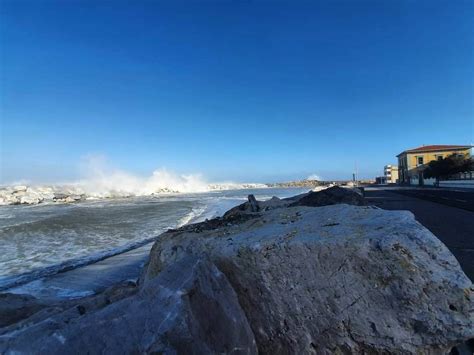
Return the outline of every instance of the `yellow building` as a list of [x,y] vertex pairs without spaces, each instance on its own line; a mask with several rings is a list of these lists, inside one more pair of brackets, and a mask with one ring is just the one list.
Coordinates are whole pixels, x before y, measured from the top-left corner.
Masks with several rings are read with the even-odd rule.
[[435,160],[445,158],[453,154],[458,154],[469,158],[471,146],[461,145],[428,145],[405,151],[397,155],[399,168],[399,182],[403,184],[413,184],[417,185],[434,184],[434,179],[427,180],[423,178],[423,171],[429,162]]

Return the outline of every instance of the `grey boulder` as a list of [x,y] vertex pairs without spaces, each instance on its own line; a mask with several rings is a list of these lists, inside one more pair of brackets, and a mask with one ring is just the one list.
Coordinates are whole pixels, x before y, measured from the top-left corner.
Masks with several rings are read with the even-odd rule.
[[311,192],[305,195],[289,206],[306,206],[317,207],[329,205],[340,204],[346,204],[362,206],[367,205],[367,203],[364,197],[354,189],[347,188],[343,188],[338,186],[334,186],[320,191],[315,192]]
[[186,257],[163,271],[155,278],[142,287],[137,294],[118,301],[97,311],[89,313],[86,308],[75,307],[28,326],[24,325],[0,336],[0,353],[95,354],[147,353],[172,354],[257,354],[255,340],[244,313],[240,307],[235,293],[224,275],[210,262],[204,258]]
[[41,302],[32,296],[9,293],[0,293],[0,328],[8,326],[17,322],[21,320],[29,317],[36,313],[46,306],[46,305]]
[[207,255],[227,277],[236,293],[254,333],[259,352],[263,354],[357,354],[361,353],[406,354],[445,354],[454,346],[474,336],[474,288],[449,250],[428,230],[416,221],[411,213],[406,211],[387,211],[366,207],[341,204],[315,208],[300,206],[262,211],[240,224],[223,225],[211,230],[205,230],[188,228],[163,234],[153,246],[148,267],[141,281],[146,285],[169,266],[190,254]]

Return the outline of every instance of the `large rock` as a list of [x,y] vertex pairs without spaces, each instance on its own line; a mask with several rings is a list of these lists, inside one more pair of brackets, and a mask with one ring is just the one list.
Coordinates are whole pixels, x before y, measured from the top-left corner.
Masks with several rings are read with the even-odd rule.
[[[255,213],[259,211],[260,211],[261,207],[259,206],[263,203],[257,201],[254,195],[249,195],[248,197],[248,201],[237,206],[233,208],[226,212],[223,216],[224,219],[228,219],[230,217],[242,215],[244,213]],[[281,200],[276,197],[273,197],[279,200]]]
[[243,216],[249,217],[249,215],[257,213],[261,211],[267,211],[273,209],[287,207],[291,204],[297,201],[303,197],[308,195],[308,192],[300,195],[294,196],[289,198],[281,199],[275,196],[268,200],[264,201],[257,201],[254,195],[248,195],[248,201],[237,206],[229,210],[223,215],[223,219],[226,220],[230,218],[235,218],[239,219]]
[[20,295],[9,293],[0,293],[0,328],[5,327],[9,325],[17,322],[23,319],[27,318],[41,310],[45,305],[32,296],[26,295]]
[[300,206],[262,211],[238,224],[220,223],[213,229],[194,228],[190,226],[163,234],[155,244],[151,252],[149,265],[141,281],[145,285],[152,283],[166,268],[191,254],[208,256],[227,277],[236,292],[254,333],[260,354],[337,354],[382,353],[401,354],[410,353],[443,354],[455,345],[474,336],[473,286],[447,248],[429,231],[416,221],[411,213],[406,211],[389,211],[343,204],[316,208]]
[[14,186],[12,189],[14,194],[15,193],[26,192],[28,188],[27,186],[21,185],[17,185],[19,186]]
[[26,195],[21,196],[20,201],[21,204],[36,204],[41,203],[44,199],[44,197],[36,191],[32,189],[28,188],[25,194]]
[[21,197],[15,195],[11,190],[3,188],[4,189],[0,189],[0,205],[11,205],[20,204],[20,199]]
[[55,192],[54,195],[53,200],[56,201],[65,201],[66,199],[69,195],[63,192]]
[[235,293],[224,275],[209,261],[201,258],[187,257],[166,269],[158,276],[142,287],[137,294],[125,298],[97,311],[82,306],[74,307],[30,325],[22,325],[0,336],[0,353],[91,354],[118,354],[145,353],[168,354],[257,354],[255,340],[244,313],[240,307]]
[[346,204],[362,206],[367,205],[366,201],[362,195],[353,189],[343,188],[338,186],[334,186],[320,191],[315,192],[311,192],[302,197],[295,202],[289,206],[309,206],[316,207],[343,203]]
[[19,328],[43,321],[47,318],[67,310],[74,315],[93,312],[105,307],[124,298],[134,295],[138,290],[136,283],[130,281],[126,281],[112,286],[100,293],[96,295],[89,296],[79,299],[41,300],[29,295],[21,294],[4,293],[0,294],[0,335],[13,332]]

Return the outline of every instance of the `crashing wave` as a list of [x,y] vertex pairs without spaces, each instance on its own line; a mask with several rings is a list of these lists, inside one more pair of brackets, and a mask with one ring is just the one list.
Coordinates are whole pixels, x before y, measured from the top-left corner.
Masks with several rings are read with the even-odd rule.
[[178,174],[165,169],[157,169],[149,176],[140,176],[112,167],[103,155],[84,157],[80,169],[84,178],[75,182],[44,186],[21,184],[0,188],[0,205],[21,204],[37,204],[43,202],[73,202],[88,199],[98,199],[132,197],[185,193],[200,193],[218,190],[226,190],[269,187],[264,184],[240,184],[231,182],[221,183],[207,183],[201,174]]

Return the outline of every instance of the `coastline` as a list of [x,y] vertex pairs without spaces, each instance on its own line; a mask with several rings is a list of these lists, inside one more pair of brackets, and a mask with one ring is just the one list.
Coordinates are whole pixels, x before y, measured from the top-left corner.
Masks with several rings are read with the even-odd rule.
[[[35,298],[2,293],[4,318],[11,319],[0,331],[0,351],[27,351],[33,349],[58,353],[66,351],[121,352],[142,352],[187,353],[193,349],[201,349],[199,353],[221,353],[237,347],[249,354],[288,351],[326,353],[330,351],[390,353],[409,352],[445,353],[474,336],[472,285],[449,250],[430,232],[415,220],[410,212],[384,210],[368,206],[361,194],[353,190],[333,188],[319,192],[311,192],[285,199],[273,198],[263,202],[250,195],[248,201],[229,210],[223,216],[169,230],[161,235],[154,244],[137,282],[120,282],[98,294],[62,301]],[[204,326],[211,338],[199,331]],[[181,326],[186,318],[187,327]]]
[[302,188],[312,189],[329,185],[329,182],[322,182],[315,180],[303,180],[296,181],[273,183],[211,183],[207,184],[201,183],[196,186],[189,186],[179,187],[171,185],[161,185],[144,188],[139,184],[133,188],[125,186],[107,186],[93,187],[92,183],[56,185],[14,185],[0,186],[0,206],[19,205],[60,204],[67,204],[88,201],[106,200],[123,198],[146,197],[163,197],[178,196],[184,194],[219,192],[237,190],[267,189]]
[[[78,298],[99,293],[115,284],[125,281],[136,281],[143,266],[147,260],[150,249],[161,233],[157,233],[155,236],[127,244],[123,246],[77,259],[69,260],[63,263],[4,278],[0,284],[0,292],[9,292],[17,294],[25,294],[49,301]],[[174,228],[179,228],[187,224],[196,223],[221,216],[228,210],[245,201],[245,197],[212,199],[204,195],[200,200],[204,207],[196,206],[185,216],[180,218]],[[282,195],[290,195],[295,192],[302,192],[297,188],[290,188]],[[279,189],[269,188],[264,191],[282,194]],[[265,198],[270,198],[271,194]]]
[[[115,284],[128,280],[132,281],[137,280],[141,269],[145,263],[152,245],[160,235],[108,251],[77,260],[71,260],[67,262],[20,275],[11,276],[11,281],[4,279],[0,288],[0,292],[9,292],[17,294],[26,294],[49,301],[56,300],[78,298],[99,293]],[[188,216],[184,217],[178,222],[177,228],[190,223],[196,223],[207,218],[208,214],[204,211],[196,215],[192,210]]]

